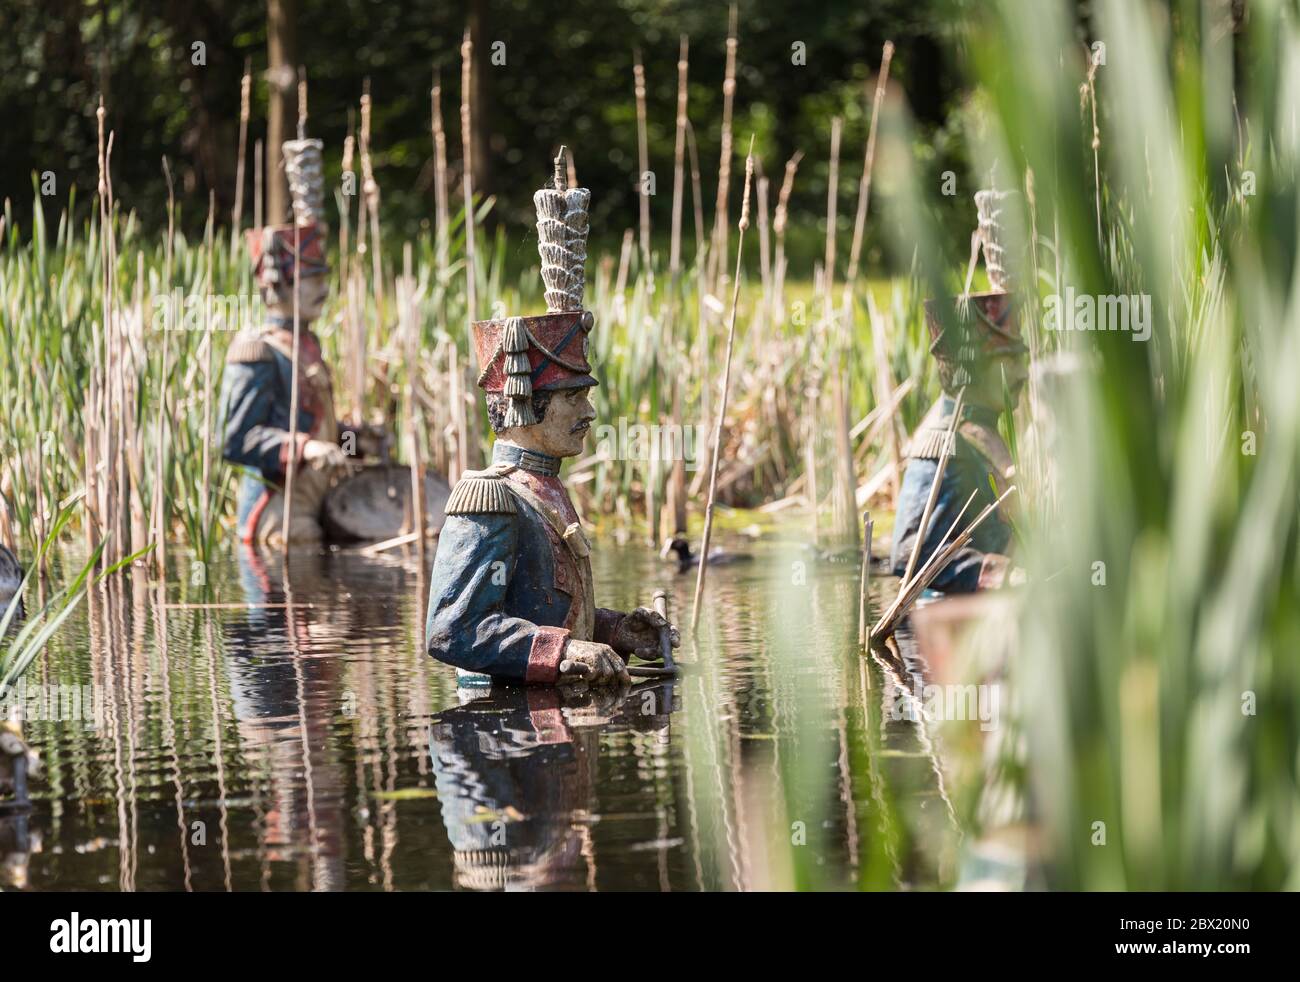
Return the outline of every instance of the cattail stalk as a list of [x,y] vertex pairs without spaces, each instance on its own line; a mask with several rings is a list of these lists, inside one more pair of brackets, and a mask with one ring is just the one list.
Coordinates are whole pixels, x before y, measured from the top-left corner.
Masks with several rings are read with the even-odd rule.
[[749,198],[753,172],[753,138],[747,155],[741,214],[738,224],[738,243],[728,328],[728,337],[721,384],[720,403],[714,422],[712,457],[709,485],[696,586],[694,596],[691,627],[693,633],[697,630],[703,590],[707,572],[713,515],[717,489],[717,478],[722,436],[721,432],[727,405],[732,356],[734,347],[736,318],[739,296],[744,234],[749,225]]
[[298,466],[298,434],[300,342],[300,287],[301,281],[300,228],[295,222],[294,229],[293,337],[291,360],[290,425],[285,486],[283,492],[282,527],[282,547],[287,557],[289,545],[294,482]]
[[298,110],[296,128],[297,140],[306,140],[306,127],[308,115],[308,91],[305,70],[305,66],[299,65],[298,70],[297,93]]
[[408,530],[414,533],[421,570],[424,563],[426,521],[424,495],[424,477],[425,471],[418,438],[418,415],[419,411],[418,384],[419,374],[417,293],[413,271],[413,257],[411,243],[404,244],[403,263],[403,276],[398,285],[399,316],[404,344],[407,374],[405,391],[406,403],[404,415],[406,422],[407,453],[411,474],[410,514],[411,522]]
[[[675,366],[678,354],[677,333],[681,310],[680,296],[682,219],[685,189],[685,158],[688,121],[688,96],[689,40],[682,34],[679,45],[678,84],[674,155],[674,174],[670,250],[669,322],[664,348],[673,360],[669,363],[667,376],[671,381],[671,424],[680,427],[683,413],[682,384]],[[666,489],[666,512],[671,515],[672,533],[679,534],[685,533],[687,521],[685,460],[677,459],[672,462]]]
[[681,231],[684,194],[684,167],[687,121],[688,94],[689,44],[687,36],[682,35],[679,42],[678,81],[674,155],[674,174],[669,268],[674,291],[677,287],[681,268]]
[[[687,119],[687,144],[691,168],[692,193],[696,244],[695,278],[696,284],[696,366],[702,377],[709,377],[709,309],[705,301],[709,295],[707,279],[708,249],[705,242],[702,184],[697,143],[694,134],[693,128]],[[700,417],[701,423],[707,428],[711,400],[707,385],[701,392]]]
[[862,512],[864,544],[863,558],[860,576],[859,615],[859,635],[858,640],[859,648],[864,648],[867,643],[869,631],[868,627],[871,551],[874,525],[870,517],[870,511]]
[[651,263],[651,243],[650,198],[646,181],[651,178],[648,155],[648,144],[646,112],[646,86],[644,69],[639,50],[635,53],[634,74],[634,89],[637,119],[638,149],[638,166],[639,220],[641,263],[643,274],[647,279],[647,289],[653,293],[653,271]]
[[843,332],[836,330],[834,296],[834,272],[836,257],[836,234],[840,144],[842,132],[841,118],[835,117],[832,122],[830,169],[829,167],[823,306],[823,323],[826,330],[831,354],[832,410],[836,447],[832,501],[833,528],[836,538],[857,542],[857,526],[854,518],[856,481],[851,439],[846,377],[841,369],[842,355],[851,322],[846,318],[843,324]]
[[[352,418],[360,423],[364,418],[365,392],[365,363],[366,341],[364,323],[357,291],[353,288],[354,268],[350,254],[351,220],[351,193],[343,193],[338,196],[340,221],[339,236],[339,280],[343,303],[344,336],[348,339],[346,357],[349,400]],[[349,188],[355,190],[356,175],[353,169],[356,150],[356,139],[350,131],[344,141],[342,160],[342,175]]]
[[616,316],[620,324],[627,324],[627,306],[625,293],[633,251],[634,237],[633,230],[629,227],[625,231],[620,253],[620,257],[614,290],[616,309]]
[[[462,183],[464,207],[464,226],[466,263],[466,332],[467,353],[473,351],[472,325],[478,310],[477,287],[476,229],[473,199],[473,126],[472,103],[473,68],[473,40],[468,26],[461,45],[461,103],[460,108],[463,167]],[[460,452],[468,467],[468,454],[472,436],[467,429],[461,429]],[[468,428],[469,416],[463,405],[458,408],[457,416]],[[463,404],[463,392],[460,397]]]
[[788,218],[788,207],[795,175],[802,156],[802,151],[796,151],[785,165],[784,176],[773,218],[773,229],[775,241],[774,264],[773,263],[774,291],[772,301],[772,311],[775,323],[784,323],[784,285],[787,267],[784,244]]
[[[365,79],[361,103],[360,158],[362,169],[363,193],[369,225],[372,268],[372,285],[376,309],[377,325],[382,332],[384,303],[384,288],[379,219],[379,188],[374,176],[371,154],[371,99],[368,79]],[[382,345],[382,333],[379,339]]]
[[883,48],[881,67],[877,77],[862,176],[860,180],[853,238],[841,305],[848,324],[851,312],[852,292],[855,286],[864,239],[874,161],[876,140],[879,119],[887,84],[894,48],[893,42],[886,41]]
[[202,521],[201,526],[206,537],[211,527],[211,453],[213,366],[213,334],[211,321],[215,227],[215,193],[210,191],[208,222],[206,233],[206,249],[207,257],[204,286],[204,387],[202,433],[202,462],[200,496]]
[[469,29],[464,34],[461,49],[462,62],[461,85],[461,131],[463,158],[463,194],[465,215],[467,311],[469,326],[473,323],[477,309],[475,226],[473,199],[473,168],[472,151],[473,139],[471,98],[472,94],[473,43]]
[[[872,344],[876,378],[876,401],[878,405],[890,405],[893,401],[894,392],[887,348],[887,317],[878,310],[871,292],[865,291],[868,314],[871,326]],[[901,486],[902,462],[902,448],[899,433],[899,421],[896,414],[887,422],[888,442],[892,466],[890,483],[893,492],[896,496]]]
[[450,407],[450,426],[448,454],[449,461],[448,480],[453,484],[468,467],[468,431],[467,414],[463,389],[463,376],[459,358],[459,348],[453,338],[448,347],[448,396]]
[[146,324],[144,291],[146,282],[143,252],[137,249],[136,278],[133,301],[135,316],[127,322],[131,332],[129,347],[132,354],[130,373],[125,373],[126,405],[131,417],[125,431],[126,441],[125,450],[129,481],[130,535],[130,553],[135,554],[144,549],[148,540],[142,492],[144,467],[142,440],[145,432],[142,426],[139,394],[141,379],[147,368],[147,359],[142,336]]
[[770,233],[769,206],[770,179],[760,173],[756,181],[757,224],[759,237],[760,273],[763,301],[761,308],[765,321],[771,310],[772,292],[771,240]]
[[[167,572],[166,553],[168,524],[167,519],[167,496],[164,491],[164,460],[170,440],[164,435],[167,427],[167,395],[165,388],[159,395],[155,426],[155,470],[152,508],[156,562],[160,585],[165,584]],[[162,165],[168,191],[168,218],[167,239],[164,251],[164,267],[162,283],[171,304],[175,208],[173,180],[166,156],[162,157]],[[170,329],[164,331],[162,353],[162,379],[170,379]]]
[[[106,111],[101,97],[97,110],[98,152],[98,191],[100,218],[100,257],[103,288],[101,347],[96,343],[98,367],[90,393],[94,431],[99,438],[94,461],[87,459],[88,500],[93,500],[95,505],[94,519],[98,529],[92,540],[93,546],[112,531],[109,523],[114,520],[117,505],[113,498],[114,474],[112,410],[114,369],[115,269],[112,246],[112,204],[109,180],[109,158],[111,138],[106,142],[104,127]],[[113,561],[108,547],[101,555],[101,565],[106,569]],[[93,499],[90,493],[92,483],[94,488]]]
[[230,253],[232,260],[236,253],[242,221],[243,200],[248,126],[250,117],[251,95],[251,59],[246,59],[245,70],[241,80],[239,136],[236,178],[235,198],[232,214],[230,241]]
[[441,107],[442,94],[440,72],[435,70],[431,94],[432,112],[431,126],[434,151],[434,163],[435,179],[434,183],[436,234],[435,260],[437,281],[445,292],[447,270],[449,266],[449,242],[450,228],[447,177],[447,156],[446,137]]
[[261,138],[254,141],[254,228],[263,228],[264,211],[263,200],[263,144]]
[[728,252],[729,229],[727,224],[729,188],[733,147],[732,125],[736,79],[737,30],[738,18],[737,6],[733,3],[730,8],[728,37],[726,44],[726,63],[723,90],[723,110],[721,134],[721,144],[712,249],[710,257],[710,287],[716,289],[717,279],[723,272],[722,265]]
[[834,347],[833,333],[834,313],[832,300],[835,262],[836,232],[840,142],[842,130],[842,119],[837,116],[832,118],[826,214],[826,228],[823,269],[823,329],[832,331],[832,347]]

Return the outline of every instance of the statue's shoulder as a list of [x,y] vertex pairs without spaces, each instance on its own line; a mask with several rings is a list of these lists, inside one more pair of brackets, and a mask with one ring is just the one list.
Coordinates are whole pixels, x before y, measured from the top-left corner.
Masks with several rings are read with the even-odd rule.
[[228,364],[250,364],[275,360],[273,350],[259,331],[243,331],[236,335],[229,347],[226,358]]
[[905,455],[911,458],[937,460],[946,453],[951,453],[953,449],[948,443],[948,430],[952,414],[944,411],[944,400],[942,396],[932,406],[910,439]]
[[518,511],[514,494],[510,489],[506,476],[517,468],[512,464],[497,464],[480,471],[465,471],[453,489],[445,508],[445,515],[514,514]]
[[1015,471],[1009,448],[996,428],[971,420],[962,421],[958,429],[964,439],[999,477],[1005,480],[1011,479]]

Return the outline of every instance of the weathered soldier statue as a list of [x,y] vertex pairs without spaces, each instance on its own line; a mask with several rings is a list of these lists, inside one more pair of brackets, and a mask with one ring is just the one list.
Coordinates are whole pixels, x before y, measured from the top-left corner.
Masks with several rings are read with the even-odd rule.
[[633,655],[650,660],[658,659],[660,630],[668,630],[676,647],[678,633],[655,611],[643,607],[627,613],[595,607],[588,542],[576,511],[558,475],[562,458],[579,455],[595,414],[587,393],[596,384],[588,358],[593,315],[582,308],[590,191],[566,188],[562,152],[556,163],[555,184],[534,194],[548,314],[474,322],[474,341],[495,442],[491,467],[464,474],[451,493],[432,571],[426,637],[429,654],[460,669],[461,685],[490,684],[490,680],[545,684],[580,679],[596,685],[629,681],[625,661]]
[[[998,415],[1009,397],[1014,405],[1026,379],[1026,358],[1007,270],[1006,235],[1002,209],[1008,207],[1008,193],[983,190],[975,195],[980,218],[978,235],[993,290],[943,301],[926,300],[926,317],[943,392],[911,438],[897,511],[890,564],[896,575],[903,576],[913,549],[941,454],[950,454],[917,562],[918,569],[934,554],[973,491],[976,497],[966,512],[966,522],[1005,490],[1013,475],[1012,455],[997,429]],[[973,537],[929,585],[936,591],[958,593],[1001,586],[1013,572],[1008,554],[1013,532],[1001,508],[979,527]],[[961,414],[950,447],[946,438],[959,393],[963,393]]]
[[[336,419],[331,376],[311,324],[320,314],[330,286],[323,245],[327,231],[322,212],[321,141],[300,139],[283,144],[295,219],[293,224],[250,230],[247,234],[254,275],[268,313],[263,326],[237,335],[229,347],[223,387],[224,459],[251,469],[241,482],[238,503],[239,537],[246,543],[278,543],[282,532],[285,479],[291,458],[296,461],[288,541],[309,544],[321,541],[320,505],[333,482],[348,470],[348,456],[369,452],[383,436],[367,425],[355,427]],[[296,436],[291,430],[295,289],[297,293],[298,354],[298,398]]]

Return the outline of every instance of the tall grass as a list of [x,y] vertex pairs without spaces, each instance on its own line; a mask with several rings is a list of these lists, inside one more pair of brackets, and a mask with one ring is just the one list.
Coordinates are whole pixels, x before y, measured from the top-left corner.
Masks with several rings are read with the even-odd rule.
[[1291,4],[1256,2],[1239,34],[1227,4],[1099,2],[1090,33],[1106,44],[1105,65],[1090,65],[1067,3],[1003,0],[971,27],[966,46],[988,102],[988,153],[1027,194],[1023,228],[1037,230],[1038,280],[1030,294],[1148,295],[1154,328],[1145,344],[1127,334],[1048,331],[1031,315],[1032,345],[1039,356],[1070,352],[1086,366],[1059,384],[1037,387],[1030,402],[1034,422],[1055,421],[1055,445],[1033,442],[1041,459],[1021,458],[1022,469],[1052,475],[1026,513],[1028,561],[1034,573],[1020,616],[1020,649],[1013,672],[1027,738],[1028,796],[1046,832],[1048,884],[1083,889],[1295,889],[1300,868],[1297,680],[1300,408],[1293,376],[1300,359],[1300,308],[1295,301],[1300,135],[1291,116],[1300,90],[1300,28]]
[[[260,315],[242,242],[210,226],[202,241],[145,233],[121,202],[113,216],[117,258],[111,278],[126,345],[120,367],[132,376],[131,433],[139,444],[142,465],[124,478],[146,502],[162,502],[149,536],[186,543],[202,561],[223,541],[234,516],[232,470],[216,464],[220,434],[216,402],[226,347],[237,330],[256,325]],[[469,249],[463,210],[451,214],[441,257],[439,230],[410,243],[415,361],[406,356],[411,339],[398,329],[397,262],[356,253],[343,265],[336,248],[332,267],[347,270],[316,327],[336,376],[339,404],[388,421],[394,432],[412,431],[404,412],[418,412],[419,455],[444,474],[453,470],[463,447],[467,466],[480,466],[490,443],[468,328],[470,319],[545,309],[537,267],[520,230],[484,231],[491,198],[475,200],[474,249]],[[94,370],[93,325],[103,319],[101,227],[95,220],[77,228],[63,211],[56,235],[48,236],[39,197],[32,230],[20,229],[8,219],[0,263],[0,324],[9,340],[0,355],[0,415],[6,422],[0,471],[14,535],[28,551],[40,540],[56,505],[86,486],[86,388]],[[609,255],[589,259],[588,305],[597,316],[592,353],[602,385],[593,393],[601,423],[650,426],[675,420],[706,434],[718,379],[700,366],[720,366],[725,334],[714,296],[699,293],[708,245],[683,276],[671,277],[656,252],[649,267],[635,255],[620,288]],[[825,367],[809,359],[809,338],[819,305],[798,280],[785,285],[786,307],[774,311],[757,284],[744,280],[741,291],[734,392],[724,425],[719,501],[751,505],[805,490],[802,474],[809,458],[831,473],[832,461],[816,432],[817,452],[807,456],[804,392]],[[592,456],[571,468],[585,509],[643,522],[649,503],[662,500],[672,470],[632,456]],[[929,378],[915,284],[874,287],[897,317],[887,353],[896,380]],[[853,359],[873,360],[870,323],[859,309],[849,315],[844,344]],[[687,481],[693,517],[702,512],[701,475],[708,448],[701,439]],[[856,423],[877,404],[869,385],[853,383],[849,414]],[[880,449],[861,440],[854,445],[864,477],[876,472]],[[924,411],[922,384],[899,411],[906,425]],[[177,316],[168,325],[157,316],[166,297]],[[364,349],[363,371],[354,369],[356,349]],[[416,400],[398,398],[407,389],[419,393]],[[375,270],[386,285],[375,289]]]
[[[1024,191],[1015,224],[1030,247],[1019,259],[1024,324],[1035,372],[1026,397],[1004,422],[1026,492],[1016,522],[1029,588],[1010,598],[1009,616],[973,635],[986,654],[1011,648],[997,753],[959,762],[954,741],[937,744],[969,846],[1009,821],[1033,825],[1030,883],[1061,889],[1296,889],[1300,858],[1294,815],[1300,814],[1300,679],[1294,653],[1300,645],[1300,404],[1293,378],[1300,354],[1295,258],[1300,252],[1300,129],[1291,117],[1300,94],[1300,25],[1290,4],[1257,3],[1238,32],[1223,4],[1100,2],[1087,34],[1106,43],[1106,65],[1092,64],[1070,2],[1002,0],[977,15],[954,5],[975,94],[968,135],[975,164],[968,189],[996,184]],[[917,166],[905,105],[895,104],[882,122],[880,168],[898,257],[917,261],[907,296],[955,294],[966,256],[942,237],[931,194],[941,181]],[[824,887],[781,822],[807,814],[820,821],[834,796],[841,749],[827,743],[826,720],[801,711],[795,697],[789,726],[800,757],[778,770],[768,863],[789,886]],[[1048,295],[1150,297],[1152,334],[1049,331],[1043,316]],[[890,801],[861,804],[860,886],[889,885]],[[866,802],[881,762],[869,746],[850,753],[853,801]],[[806,638],[777,637],[791,679],[823,653]],[[688,745],[701,762],[715,756],[716,734]],[[708,670],[692,708],[709,723]],[[921,326],[903,316],[894,343]],[[924,343],[912,337],[905,350],[924,361]]]

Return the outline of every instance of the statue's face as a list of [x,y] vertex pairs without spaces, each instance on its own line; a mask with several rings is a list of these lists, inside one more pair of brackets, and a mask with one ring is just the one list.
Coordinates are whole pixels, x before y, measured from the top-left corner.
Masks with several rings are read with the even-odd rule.
[[551,399],[541,422],[525,429],[528,447],[555,457],[573,457],[582,452],[585,439],[596,416],[595,410],[588,398],[588,386],[557,391]]
[[[298,306],[298,315],[301,322],[313,321],[320,315],[329,292],[330,285],[328,276],[304,276],[299,289]],[[294,302],[293,288],[282,292],[269,289],[264,290],[264,298],[269,312],[278,317],[289,319],[293,317]]]

